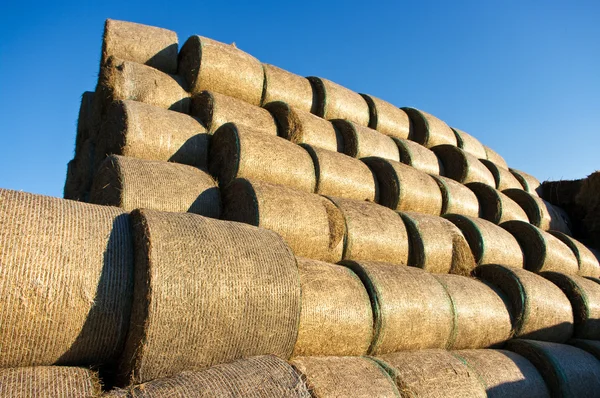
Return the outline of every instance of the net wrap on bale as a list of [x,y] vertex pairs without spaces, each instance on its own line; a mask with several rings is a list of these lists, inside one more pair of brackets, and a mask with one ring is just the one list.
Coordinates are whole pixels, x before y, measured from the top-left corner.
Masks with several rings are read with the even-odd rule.
[[479,217],[479,203],[476,195],[468,188],[464,185],[456,181],[449,178],[435,175],[430,175],[437,183],[440,189],[442,196],[442,215],[449,214],[458,214],[471,217]]
[[394,139],[398,147],[400,154],[400,161],[417,169],[425,172],[429,174],[438,175],[443,174],[443,166],[435,154],[430,150],[419,144],[412,141],[399,139]]
[[492,187],[496,186],[494,178],[491,172],[474,156],[453,145],[440,145],[432,148],[433,152],[437,155],[440,161],[443,166],[444,176],[451,178],[461,183],[466,184],[476,182],[484,183]]
[[367,127],[362,126],[347,120],[335,119],[332,122],[337,131],[341,134],[344,147],[343,151],[346,155],[360,159],[373,156],[392,160],[396,161],[400,160],[399,150],[393,139],[377,131]]
[[309,112],[313,111],[313,91],[309,80],[304,77],[297,75],[272,65],[263,63],[264,74],[265,78],[262,100],[262,105],[264,106],[272,102],[281,101],[293,108],[305,112]]
[[369,127],[378,131],[388,136],[400,139],[410,139],[412,131],[410,119],[405,111],[388,102],[367,94],[361,94],[369,106],[370,116]]
[[411,139],[428,148],[432,148],[439,145],[457,145],[457,140],[453,131],[446,123],[434,116],[426,112],[416,109],[417,108],[404,107],[403,110],[407,113],[410,119],[413,131]]
[[312,76],[308,78],[312,86],[314,95],[313,110],[315,114],[328,120],[337,119],[345,119],[353,122],[361,126],[368,126],[370,116],[368,104],[363,97],[359,94],[327,79]]
[[505,194],[486,184],[477,182],[473,182],[466,185],[470,190],[474,192],[478,199],[480,211],[480,217],[496,224],[500,224],[507,221],[516,220],[529,222],[529,219],[525,211],[515,201]]
[[100,397],[102,393],[100,382],[96,373],[84,368],[60,366],[37,366],[31,367],[0,369],[0,396],[14,398],[47,398],[60,397],[81,398]]

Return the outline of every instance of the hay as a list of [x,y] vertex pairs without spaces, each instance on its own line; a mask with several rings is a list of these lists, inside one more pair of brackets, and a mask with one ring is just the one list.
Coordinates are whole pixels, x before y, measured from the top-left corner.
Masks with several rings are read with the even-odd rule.
[[74,159],[69,162],[67,169],[67,176],[64,189],[64,198],[79,201],[87,201],[93,178],[95,153],[96,148],[92,140],[88,139],[82,144],[81,148]]
[[364,357],[304,357],[292,359],[291,363],[304,377],[314,398],[368,397],[387,398],[399,398],[399,394],[393,381],[383,368],[370,358]]
[[273,65],[263,63],[264,76],[265,76],[263,96],[261,101],[263,106],[273,102],[280,101],[286,103],[292,108],[304,112],[311,112],[313,109],[313,92],[312,87],[308,79],[277,67]]
[[361,94],[369,106],[370,116],[369,127],[391,137],[401,139],[409,139],[412,135],[412,131],[410,119],[405,111],[388,102],[367,94]]
[[415,108],[403,107],[402,109],[407,113],[410,119],[413,133],[411,139],[428,148],[432,148],[439,145],[457,145],[457,140],[453,131],[445,122],[430,114]]
[[135,262],[135,282],[133,306],[129,332],[119,368],[120,384],[139,383],[161,377],[172,376],[184,370],[201,370],[217,364],[244,357],[271,354],[286,358],[291,355],[296,338],[300,311],[300,291],[298,271],[295,259],[284,241],[275,233],[241,224],[217,220],[186,213],[169,213],[147,210],[135,210],[131,215],[134,232]]
[[457,146],[464,151],[474,156],[479,159],[487,159],[487,157],[485,148],[478,139],[467,133],[463,131],[456,128],[451,128],[455,135],[457,142]]
[[542,199],[537,195],[533,195],[521,189],[508,189],[503,192],[520,206],[524,210],[528,217],[529,222],[545,231],[553,230],[562,232],[571,235],[570,221],[565,212],[561,209],[556,207]]
[[484,146],[486,153],[486,159],[492,162],[498,166],[507,170],[509,169],[508,165],[504,158],[492,149],[491,148],[484,145]]
[[450,145],[442,145],[432,148],[433,152],[438,156],[443,166],[444,176],[448,177],[461,183],[466,184],[474,182],[478,182],[486,184],[492,187],[496,186],[494,178],[491,172],[474,156],[457,147]]
[[223,218],[228,220],[242,222],[277,232],[286,242],[297,256],[335,263],[341,259],[344,245],[345,226],[342,214],[329,200],[318,195],[306,193],[278,185],[257,181],[249,181],[245,179],[237,179],[222,191],[223,203]]
[[347,120],[336,119],[332,121],[333,125],[342,137],[344,148],[343,152],[349,156],[361,159],[367,157],[378,157],[398,161],[400,160],[399,150],[393,139],[375,130],[362,126],[358,125]]
[[495,188],[501,191],[509,189],[522,189],[522,185],[516,178],[509,170],[499,166],[492,162],[486,159],[479,159],[488,169],[492,174],[496,183]]
[[207,91],[203,91],[192,96],[190,114],[198,118],[211,134],[224,124],[231,122],[239,126],[245,126],[264,133],[276,136],[278,132],[275,120],[271,114],[266,110],[260,107],[253,105],[241,100],[214,92]]
[[585,214],[582,221],[583,226],[591,244],[597,248],[600,248],[600,172],[593,172],[583,183],[581,189],[576,196],[575,200],[579,207],[585,209]]
[[568,344],[576,347],[588,352],[594,356],[598,359],[600,359],[600,341],[593,340],[577,339],[570,339]]
[[214,180],[206,173],[194,167],[173,163],[138,159],[112,155],[103,162],[95,176],[90,195],[90,202],[98,204],[120,207],[127,211],[131,211],[138,208],[143,208],[163,211],[196,213],[208,217],[219,218],[221,211],[221,203],[219,190]]
[[308,77],[313,89],[314,96],[313,105],[313,113],[328,120],[339,119],[345,119],[361,126],[368,126],[370,117],[369,106],[363,97],[357,93],[329,80],[317,77]]
[[507,349],[515,352],[527,358],[537,369],[544,379],[553,397],[588,397],[597,396],[600,389],[600,363],[590,354],[578,348],[567,345],[529,340],[513,340],[508,343]]
[[555,205],[562,207],[566,209],[575,205],[575,198],[581,189],[585,179],[579,179],[577,180],[569,180],[547,181],[542,182],[539,194],[545,200]]
[[475,276],[494,285],[504,292],[512,305],[513,325],[514,337],[547,341],[564,342],[571,337],[573,330],[573,315],[570,302],[561,290],[551,282],[540,276],[526,270],[490,264],[477,267],[474,272]]
[[421,214],[412,212],[400,213],[409,235],[410,252],[408,265],[420,268],[433,273],[452,273],[464,275],[468,275],[475,266],[475,261],[468,244],[460,230],[451,222],[441,217]]
[[317,181],[316,186],[316,193],[323,195],[327,195],[350,199],[373,201],[377,201],[377,197],[378,191],[376,179],[371,170],[361,161],[343,154],[322,149],[305,144],[303,146],[311,156],[314,164]]
[[297,258],[302,295],[302,306],[298,331],[298,336],[292,356],[342,356],[346,355],[357,356],[366,354],[371,342],[373,334],[373,316],[369,296],[359,278],[349,269],[345,267],[309,259]]
[[443,166],[435,154],[430,150],[423,146],[412,141],[399,139],[394,139],[398,147],[400,155],[400,161],[417,169],[430,174],[438,175],[443,174]]
[[374,173],[377,179],[379,190],[379,203],[394,210],[403,211],[411,211],[433,215],[440,215],[442,208],[442,195],[439,187],[436,181],[430,175],[398,162],[379,158],[365,158],[363,160]]
[[102,393],[101,386],[96,373],[84,368],[51,366],[39,366],[32,367],[0,369],[0,396],[14,398],[51,398],[58,397],[81,398],[100,397]]
[[555,231],[549,231],[549,233],[567,245],[573,252],[577,260],[579,267],[578,275],[600,278],[600,265],[599,260],[592,250],[573,238],[561,232]]
[[403,265],[408,263],[409,247],[409,241],[406,228],[400,216],[392,210],[374,203],[337,198],[331,198],[344,217],[346,228],[346,235],[343,259],[360,261],[361,260],[380,261]]
[[443,217],[454,223],[460,229],[467,241],[478,265],[491,264],[499,264],[523,269],[524,261],[523,253],[517,240],[508,232],[502,228],[488,221],[482,219],[450,214]]
[[541,184],[539,180],[531,175],[513,168],[510,168],[509,170],[521,184],[524,190],[534,195],[539,196],[538,190],[541,191]]
[[520,221],[510,221],[502,224],[501,226],[515,237],[521,246],[524,254],[524,268],[533,272],[554,271],[569,274],[577,274],[579,270],[578,262],[574,254],[568,246],[552,235],[526,222]]
[[361,279],[370,295],[375,322],[374,338],[368,353],[376,355],[405,350],[412,350],[430,348],[446,348],[450,342],[454,319],[451,300],[443,286],[430,274],[420,269],[389,263],[364,261],[360,262],[344,260],[342,264],[352,269]]
[[307,192],[314,192],[316,185],[316,177],[312,159],[306,150],[284,139],[264,134],[251,128],[239,126],[229,123],[220,128],[212,138],[209,158],[210,162],[209,169],[212,175],[217,178],[221,187],[227,186],[236,178],[243,178],[283,185]]
[[507,221],[516,220],[530,222],[526,213],[519,204],[505,194],[486,184],[478,182],[473,182],[466,185],[475,193],[479,202],[480,213],[480,217],[496,224],[500,224]]
[[133,257],[128,216],[120,209],[93,205],[8,190],[0,190],[0,262],[2,269],[0,276],[0,344],[2,351],[0,358],[0,368],[39,365],[108,365],[120,351],[126,333],[131,300]]
[[105,63],[111,55],[125,60],[147,65],[166,73],[177,74],[178,39],[177,33],[166,29],[119,20],[107,19],[105,23],[103,39],[101,64]]
[[442,196],[442,209],[441,214],[458,214],[471,217],[479,217],[479,203],[476,195],[464,185],[449,178],[435,175],[430,175],[437,183],[440,189]]
[[193,94],[206,90],[212,91],[248,102],[253,105],[260,106],[262,97],[264,77],[263,67],[259,60],[239,49],[234,45],[230,45],[200,36],[191,36],[182,47],[179,54],[179,61],[178,74],[182,76],[186,84],[186,89]]
[[93,120],[92,116],[93,112],[93,106],[94,92],[86,92],[82,95],[78,118],[75,145],[75,157],[81,149],[82,144],[91,137],[92,125]]

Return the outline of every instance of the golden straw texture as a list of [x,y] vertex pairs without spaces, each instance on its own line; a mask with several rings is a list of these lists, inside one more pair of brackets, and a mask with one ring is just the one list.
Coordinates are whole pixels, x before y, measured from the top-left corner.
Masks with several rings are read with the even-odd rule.
[[459,129],[455,128],[451,128],[456,136],[457,142],[457,146],[466,152],[471,154],[479,159],[487,159],[487,157],[485,148],[478,139],[467,133]]
[[443,174],[443,165],[434,153],[429,149],[419,144],[412,141],[399,139],[394,139],[399,149],[400,155],[400,161],[403,163],[430,174],[438,175]]
[[479,203],[476,195],[468,188],[464,185],[456,181],[449,178],[435,175],[430,175],[437,183],[440,189],[442,196],[442,215],[449,214],[458,214],[471,217],[479,217]]
[[273,65],[263,63],[263,67],[265,79],[262,103],[263,106],[271,102],[280,101],[286,103],[291,107],[300,111],[309,112],[313,109],[313,92],[312,87],[308,79],[277,67]]
[[370,117],[369,106],[363,97],[357,93],[329,80],[317,77],[308,77],[313,89],[314,94],[313,111],[316,115],[324,118],[328,120],[337,119],[346,119],[355,123],[361,126],[368,126]]
[[101,386],[96,373],[84,368],[55,366],[31,367],[0,369],[0,396],[10,398],[92,398],[101,396]]
[[369,107],[370,115],[369,127],[391,137],[402,139],[410,139],[412,131],[410,119],[405,111],[388,102],[367,94],[361,94],[366,101]]
[[439,145],[444,145],[446,144],[456,146],[457,144],[457,140],[453,131],[446,123],[434,116],[426,112],[414,108],[404,107],[403,109],[408,115],[412,124],[413,132],[411,139],[428,148],[432,148]]
[[344,153],[349,156],[361,159],[362,158],[375,156],[396,161],[400,160],[399,150],[393,139],[373,129],[359,125],[347,120],[335,119],[332,122],[337,131],[341,134],[344,145]]

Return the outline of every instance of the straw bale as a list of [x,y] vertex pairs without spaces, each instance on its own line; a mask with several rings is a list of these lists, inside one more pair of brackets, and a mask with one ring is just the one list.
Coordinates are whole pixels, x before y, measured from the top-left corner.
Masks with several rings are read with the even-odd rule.
[[582,208],[585,209],[585,214],[583,217],[582,223],[589,237],[590,243],[597,248],[600,248],[600,172],[594,172],[585,180],[575,199],[577,204]]
[[583,350],[591,354],[600,360],[600,341],[595,340],[577,339],[572,339],[568,341],[568,344],[574,346]]
[[311,112],[313,109],[313,90],[309,80],[304,77],[295,74],[272,65],[263,63],[264,74],[265,78],[262,102],[263,106],[272,102],[280,101],[286,103],[292,108],[304,112]]
[[509,169],[508,165],[504,158],[492,149],[491,148],[484,145],[484,146],[486,153],[486,159],[492,162],[498,166],[507,170]]
[[455,128],[451,128],[455,135],[457,142],[457,146],[464,151],[471,154],[479,159],[487,159],[487,156],[485,148],[478,139],[471,135],[459,129]]
[[344,146],[343,152],[349,156],[361,159],[367,157],[379,157],[396,161],[400,160],[399,150],[393,139],[375,130],[359,125],[347,120],[336,119],[332,121],[333,125],[341,135]]
[[479,160],[485,165],[492,174],[496,183],[495,188],[501,191],[509,189],[518,189],[522,190],[523,188],[520,182],[516,178],[509,170],[497,165],[489,160],[480,158]]
[[75,367],[47,366],[37,366],[35,367],[29,367],[0,369],[0,396],[14,398],[53,398],[58,397],[81,398],[100,397],[101,393],[101,386],[97,374],[87,369]]
[[509,197],[519,205],[524,210],[528,217],[529,222],[545,231],[553,230],[562,232],[571,236],[570,220],[563,210],[547,202],[536,195],[531,194],[521,189],[506,189],[503,193]]
[[403,110],[388,102],[367,94],[361,94],[369,106],[370,116],[369,127],[391,137],[401,139],[408,139],[411,137],[412,129],[410,120],[407,113]]
[[436,155],[429,149],[413,141],[398,139],[394,139],[399,149],[400,157],[400,161],[417,169],[425,172],[429,174],[438,175],[443,174],[443,165]]
[[363,97],[359,94],[338,84],[326,79],[312,76],[308,78],[312,86],[314,95],[313,106],[313,111],[316,115],[324,118],[328,120],[337,119],[345,119],[361,126],[368,126],[370,118],[369,106]]
[[579,270],[578,274],[582,276],[596,277],[596,278],[600,277],[600,265],[599,260],[592,250],[573,238],[559,231],[549,231],[549,233],[567,245],[573,252],[577,260],[579,266]]
[[413,133],[411,139],[428,148],[446,144],[456,146],[457,144],[457,140],[453,131],[445,122],[430,114],[415,108],[405,107],[401,108],[408,114],[412,125]]
[[533,195],[539,196],[538,190],[541,191],[541,183],[538,179],[533,176],[522,171],[517,170],[513,168],[509,168],[510,171],[521,184],[523,189]]
[[479,203],[476,195],[468,188],[464,185],[456,181],[446,177],[434,175],[430,175],[437,183],[440,189],[442,196],[442,215],[449,214],[458,214],[471,217],[479,217]]
[[78,154],[83,143],[92,136],[91,132],[93,127],[91,124],[93,123],[93,119],[92,114],[93,114],[94,92],[87,91],[82,94],[80,107],[78,116],[77,125],[75,145],[75,157]]
[[82,145],[75,158],[70,161],[67,168],[67,176],[64,189],[64,198],[79,201],[87,201],[93,178],[94,168],[94,163],[96,147],[92,140],[88,138]]
[[491,172],[474,156],[457,147],[450,145],[441,145],[432,148],[433,152],[438,156],[443,166],[444,175],[461,183],[466,184],[474,182],[478,182],[486,184],[492,187],[496,186],[494,178]]
[[486,184],[478,182],[467,183],[467,187],[473,191],[477,197],[479,202],[480,212],[479,216],[484,219],[496,224],[500,224],[507,221],[516,220],[530,222],[526,213],[519,204],[516,203],[512,198],[490,186]]

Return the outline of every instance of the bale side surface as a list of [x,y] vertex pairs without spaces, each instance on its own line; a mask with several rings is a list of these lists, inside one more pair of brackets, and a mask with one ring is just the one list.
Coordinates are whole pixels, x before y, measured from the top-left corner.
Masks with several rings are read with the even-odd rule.
[[576,196],[575,201],[579,207],[585,209],[585,214],[582,221],[583,227],[590,242],[596,249],[600,249],[600,172],[596,171],[587,177],[583,183],[580,190]]
[[369,106],[370,116],[369,127],[378,131],[388,136],[400,139],[410,139],[412,131],[410,119],[405,111],[388,102],[367,94],[361,94]]
[[442,145],[431,148],[439,159],[443,166],[444,176],[448,177],[461,183],[466,184],[474,182],[478,182],[486,184],[492,187],[496,186],[494,178],[491,172],[474,156],[457,147],[450,145]]
[[0,396],[14,398],[50,398],[59,397],[80,398],[101,397],[102,390],[97,374],[87,369],[75,367],[49,366],[37,366],[35,367],[29,367],[0,369]]
[[313,92],[312,87],[308,79],[277,67],[273,65],[263,63],[264,74],[265,78],[263,95],[261,101],[263,106],[272,102],[281,101],[288,104],[292,108],[305,112],[311,112],[313,109]]
[[440,189],[442,196],[442,215],[449,214],[458,214],[471,217],[479,217],[479,203],[476,195],[468,188],[464,185],[456,181],[449,178],[436,175],[430,175],[437,183]]
[[369,106],[363,97],[359,94],[340,85],[329,80],[317,77],[308,77],[313,89],[314,94],[313,111],[316,115],[324,118],[328,120],[339,119],[345,119],[353,122],[361,126],[368,126],[370,117]]
[[478,159],[485,165],[492,174],[496,183],[495,188],[501,191],[508,189],[523,189],[522,185],[516,178],[509,170],[499,166],[492,162],[484,158]]
[[565,212],[542,199],[539,196],[531,194],[521,189],[508,189],[503,192],[520,206],[528,216],[529,222],[545,231],[553,230],[562,232],[571,236],[570,222]]
[[359,125],[347,120],[337,119],[331,121],[335,129],[341,134],[344,147],[343,151],[346,155],[360,159],[368,157],[378,157],[398,161],[400,160],[399,150],[393,139],[373,129]]
[[93,120],[93,112],[94,92],[87,91],[82,94],[78,117],[75,144],[75,157],[78,154],[84,141],[91,137],[91,133]]
[[600,341],[595,340],[577,339],[571,339],[567,344],[574,346],[583,350],[591,354],[600,360]]
[[429,174],[438,175],[443,174],[443,166],[437,156],[429,149],[413,141],[398,139],[394,139],[394,140],[398,147],[400,155],[400,161],[403,163]]
[[82,144],[81,148],[74,158],[69,162],[67,170],[67,177],[65,182],[64,195],[64,199],[70,199],[84,202],[88,200],[91,186],[93,178],[96,146],[90,138]]
[[493,187],[483,183],[477,182],[473,182],[466,185],[478,198],[480,210],[480,217],[496,224],[500,224],[507,221],[516,220],[530,222],[526,213],[519,204],[518,204],[508,196]]
[[485,148],[478,139],[471,135],[459,129],[455,128],[451,128],[455,134],[457,142],[457,146],[466,152],[471,154],[479,159],[486,159],[487,157]]
[[404,107],[403,110],[409,115],[413,130],[413,134],[411,139],[428,148],[432,148],[439,145],[457,145],[457,140],[453,131],[445,122],[430,114],[414,108]]
[[521,184],[524,190],[534,195],[539,195],[537,191],[541,189],[541,183],[538,179],[531,175],[519,170],[510,167],[510,171]]
[[550,231],[548,232],[564,243],[571,249],[577,260],[579,266],[579,270],[578,274],[582,276],[587,276],[596,278],[600,277],[600,265],[599,260],[593,252],[593,251],[577,240],[559,231]]
[[489,147],[484,145],[484,146],[486,153],[486,159],[492,162],[498,166],[503,168],[507,170],[509,169],[508,165],[504,158],[492,149]]

